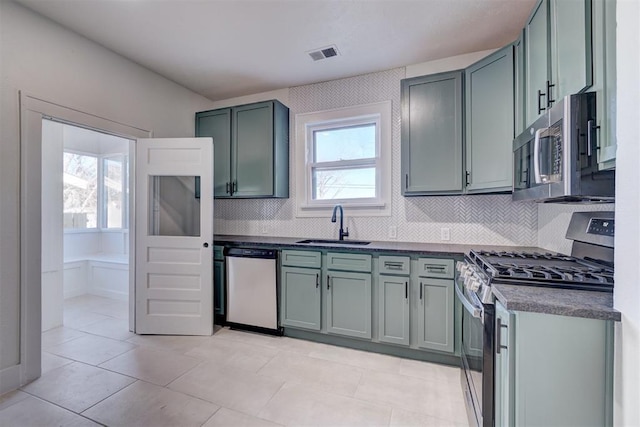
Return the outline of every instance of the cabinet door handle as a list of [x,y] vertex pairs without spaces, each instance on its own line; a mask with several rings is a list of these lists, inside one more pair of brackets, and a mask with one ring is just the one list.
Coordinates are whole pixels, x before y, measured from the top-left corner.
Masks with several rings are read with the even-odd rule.
[[501,349],[508,349],[508,346],[506,346],[502,345],[501,340],[501,336],[502,328],[508,329],[508,325],[503,325],[500,318],[498,318],[500,317],[496,318],[496,335],[495,333],[496,339],[495,337],[496,343],[496,354],[500,354],[501,353]]
[[542,107],[541,98],[544,96],[546,96],[546,94],[542,93],[541,90],[538,90],[538,114],[541,114],[543,110],[544,111],[547,109],[544,107]]
[[552,83],[548,80],[547,79],[546,86],[547,106],[548,107],[550,107],[555,101],[556,100],[552,99],[552,95],[551,88],[555,87],[555,84],[550,84]]
[[320,288],[319,287],[319,273],[317,273],[316,276],[316,289]]
[[423,298],[423,284],[424,283],[420,282],[420,299],[422,302]]
[[405,174],[405,189],[408,189],[409,178],[408,174]]
[[465,173],[465,186],[469,186],[470,182],[470,173],[471,172],[467,171]]
[[406,280],[405,285],[405,299],[408,299],[408,283]]
[[[600,126],[596,126],[594,120],[590,120],[588,121],[587,132],[587,156],[590,157],[592,156],[593,144],[593,132],[601,128]],[[596,147],[597,150],[600,147]]]
[[232,186],[232,194],[237,192],[237,181],[234,180]]
[[331,289],[330,288],[330,275],[327,275],[327,290]]
[[231,193],[230,188],[230,182],[226,182],[226,193],[229,194]]

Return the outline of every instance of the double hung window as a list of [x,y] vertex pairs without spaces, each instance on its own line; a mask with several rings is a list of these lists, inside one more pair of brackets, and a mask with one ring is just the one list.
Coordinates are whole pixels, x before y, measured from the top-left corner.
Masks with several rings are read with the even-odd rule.
[[298,185],[302,198],[298,198],[298,216],[324,216],[330,208],[339,203],[361,216],[387,214],[389,210],[390,164],[390,103],[375,104],[301,115],[296,116],[297,149],[302,151],[305,156],[298,156],[297,175]]

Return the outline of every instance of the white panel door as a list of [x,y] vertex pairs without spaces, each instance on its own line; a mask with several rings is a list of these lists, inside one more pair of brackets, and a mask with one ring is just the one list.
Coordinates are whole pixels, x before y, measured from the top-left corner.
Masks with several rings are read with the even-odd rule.
[[211,138],[178,138],[174,139],[138,139],[136,146],[135,221],[135,265],[136,333],[143,334],[197,335],[211,335],[213,327],[213,166],[213,143]]

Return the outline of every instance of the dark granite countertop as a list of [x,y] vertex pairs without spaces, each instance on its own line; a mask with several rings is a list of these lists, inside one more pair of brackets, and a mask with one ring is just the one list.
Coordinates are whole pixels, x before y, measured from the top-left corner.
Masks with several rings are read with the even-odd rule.
[[613,294],[604,292],[559,289],[543,287],[492,284],[491,288],[497,299],[510,311],[518,311],[560,315],[565,316],[617,321],[621,321],[621,313],[613,308]]
[[503,251],[516,250],[520,251],[545,253],[550,251],[535,247],[480,245],[447,244],[441,243],[423,243],[392,241],[373,241],[367,245],[319,243],[307,244],[297,242],[308,238],[263,236],[218,235],[214,235],[214,244],[222,244],[230,246],[257,247],[284,248],[311,248],[325,250],[346,250],[350,252],[404,253],[409,252],[419,255],[438,256],[460,258],[471,250]]

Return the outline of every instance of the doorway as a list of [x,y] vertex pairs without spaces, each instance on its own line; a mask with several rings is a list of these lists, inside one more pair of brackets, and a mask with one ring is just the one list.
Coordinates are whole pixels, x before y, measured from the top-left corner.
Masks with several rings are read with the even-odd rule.
[[[128,170],[128,189],[135,185],[132,170],[134,146],[131,141],[150,136],[150,132],[79,111],[20,93],[21,119],[21,258],[21,308],[19,384],[25,384],[41,375],[43,339],[42,332],[45,321],[52,320],[43,318],[43,305],[54,299],[62,306],[64,302],[64,225],[66,216],[67,224],[88,226],[99,223],[115,225],[117,214],[123,207],[118,210],[103,204],[102,213],[91,214],[87,209],[76,206],[77,210],[66,215],[61,207],[54,216],[45,213],[43,207],[46,198],[63,192],[64,183],[62,171],[65,157],[56,157],[56,162],[51,162],[59,172],[57,180],[48,180],[50,166],[48,149],[54,149],[43,136],[46,131],[45,127],[55,124],[71,125],[74,131],[92,131],[107,139],[117,137],[127,141],[129,151],[125,164],[120,162],[121,173]],[[124,310],[118,309],[124,318],[126,332],[134,329],[134,310],[133,297],[127,303],[128,295],[133,293],[133,265],[128,265],[133,258],[132,241],[123,230],[133,235],[135,226],[132,222],[133,213],[131,208],[119,223],[121,230],[105,237],[104,242],[99,239],[100,233],[93,231],[92,237],[100,242],[98,248],[121,247],[125,252],[119,256],[126,260],[125,287],[129,290],[123,294]],[[101,160],[107,163],[107,176],[114,168],[107,152],[97,151]],[[43,245],[50,237],[58,242],[57,250],[42,251]],[[56,286],[48,287],[43,273],[50,273]],[[133,193],[129,192],[125,198],[130,207]],[[60,141],[55,149],[64,152],[64,145]],[[50,192],[49,185],[59,188],[59,192]],[[53,237],[46,235],[50,230]],[[84,185],[75,180],[80,187]],[[98,302],[94,307],[102,305]]]
[[42,127],[42,292],[43,371],[64,362],[59,357],[69,356],[63,343],[70,337],[83,337],[87,334],[121,340],[129,336],[129,259],[129,153],[134,141],[103,132],[43,118]]

